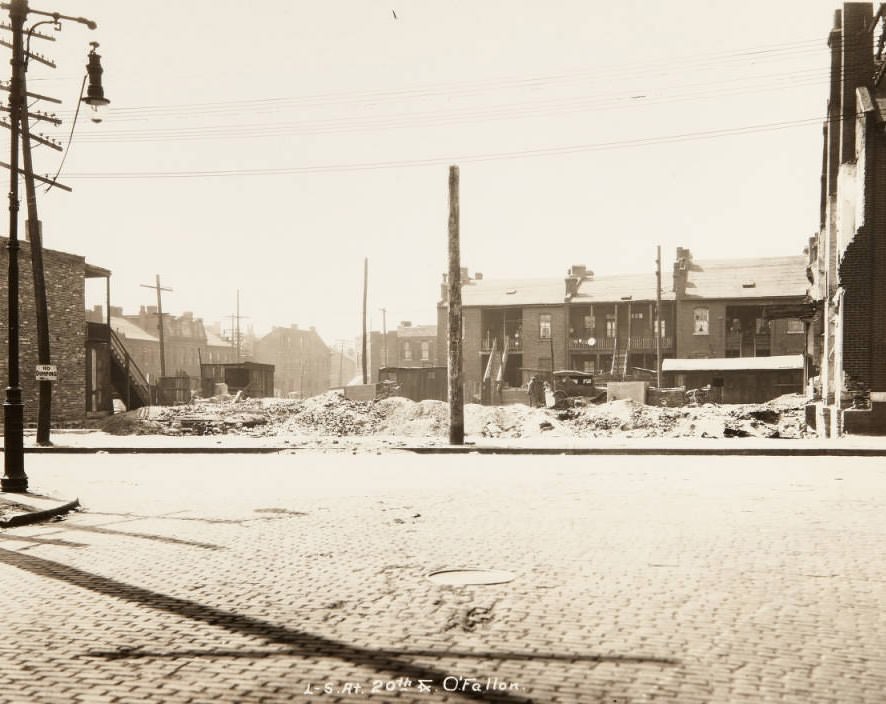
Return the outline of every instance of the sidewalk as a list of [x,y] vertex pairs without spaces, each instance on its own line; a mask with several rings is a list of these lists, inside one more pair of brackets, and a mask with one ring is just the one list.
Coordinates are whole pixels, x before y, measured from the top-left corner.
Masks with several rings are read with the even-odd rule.
[[695,455],[828,456],[886,456],[886,437],[870,436],[846,436],[836,439],[807,438],[795,439],[690,437],[676,438],[626,438],[614,437],[580,438],[552,435],[542,437],[505,439],[468,436],[463,446],[453,446],[438,438],[387,436],[364,436],[318,437],[314,435],[265,437],[242,435],[113,435],[93,430],[53,430],[51,447],[36,446],[34,432],[25,432],[25,453],[165,453],[230,454],[305,451],[352,452],[404,451],[426,454],[580,454]]
[[79,508],[79,499],[64,499],[33,493],[12,493],[0,491],[0,529],[26,525],[52,519]]

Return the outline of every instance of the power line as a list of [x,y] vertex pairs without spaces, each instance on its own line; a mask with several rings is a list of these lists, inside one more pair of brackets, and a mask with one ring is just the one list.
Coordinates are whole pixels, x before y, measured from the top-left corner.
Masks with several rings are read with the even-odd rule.
[[357,102],[372,102],[441,96],[451,96],[466,92],[470,93],[481,92],[485,94],[494,89],[523,88],[527,87],[538,88],[543,85],[572,80],[625,78],[633,75],[648,76],[653,73],[658,78],[675,69],[696,65],[708,67],[724,62],[742,62],[754,57],[782,58],[786,55],[816,53],[824,55],[825,49],[823,40],[818,39],[800,41],[784,44],[669,60],[666,66],[657,66],[652,72],[647,61],[606,68],[597,67],[564,73],[469,81],[429,84],[409,88],[348,92],[343,91],[291,97],[271,97],[233,101],[229,100],[213,102],[124,107],[116,108],[112,119],[118,120],[157,117],[159,113],[167,113],[179,119],[184,115],[195,115],[236,110],[253,114],[263,106],[269,109],[312,106],[319,107]]
[[777,131],[797,127],[814,125],[819,126],[828,121],[823,118],[809,118],[803,119],[661,136],[505,152],[428,158],[422,159],[319,165],[312,166],[248,169],[227,169],[192,171],[119,172],[70,173],[68,179],[88,180],[93,179],[137,179],[142,180],[163,179],[213,178],[239,176],[277,176],[354,171],[363,171],[440,165],[454,161],[465,162],[497,161],[524,158],[577,154],[587,152],[640,147]]

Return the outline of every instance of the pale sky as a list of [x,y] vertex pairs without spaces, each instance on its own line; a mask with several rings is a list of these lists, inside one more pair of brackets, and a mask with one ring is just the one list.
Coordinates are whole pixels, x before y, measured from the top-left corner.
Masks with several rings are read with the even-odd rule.
[[[389,329],[401,320],[434,323],[442,273],[447,268],[448,164],[461,166],[461,264],[488,277],[563,276],[571,264],[585,264],[599,275],[654,270],[655,246],[660,243],[667,272],[677,246],[689,246],[697,259],[799,254],[818,225],[821,126],[827,98],[828,53],[826,40],[837,4],[831,0],[703,0],[664,3],[581,0],[386,0],[256,0],[158,0],[142,3],[113,0],[30,0],[33,8],[89,17],[99,23],[96,31],[66,23],[56,43],[34,40],[33,49],[56,58],[57,70],[31,63],[28,89],[63,99],[64,126],[42,130],[66,142],[90,40],[100,41],[109,111],[102,124],[92,124],[82,110],[60,180],[75,190],[38,192],[46,247],[85,255],[91,263],[111,269],[112,303],[131,313],[154,299],[145,287],[156,275],[174,291],[164,296],[164,310],[177,314],[189,309],[209,323],[233,314],[239,287],[242,313],[261,335],[275,325],[315,326],[327,343],[360,334],[363,258],[369,257],[369,310],[373,328],[381,329],[381,308],[386,308]],[[38,173],[55,173],[61,155],[42,147],[34,154]],[[90,290],[90,303],[103,303],[103,285]]]

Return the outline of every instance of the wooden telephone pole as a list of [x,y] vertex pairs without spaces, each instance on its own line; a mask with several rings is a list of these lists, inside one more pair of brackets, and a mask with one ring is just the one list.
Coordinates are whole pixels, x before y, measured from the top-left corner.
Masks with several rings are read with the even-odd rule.
[[662,360],[661,339],[662,335],[661,324],[661,246],[657,245],[656,274],[657,280],[656,303],[656,343],[657,365],[657,387],[660,389],[662,385]]
[[380,310],[382,313],[383,319],[382,323],[383,327],[384,353],[384,366],[387,367],[388,365],[388,343],[386,323],[386,308],[381,308]]
[[463,369],[462,350],[462,313],[459,218],[459,167],[452,164],[449,171],[449,205],[448,238],[449,269],[448,274],[448,338],[449,342],[448,359],[448,369],[450,417],[449,441],[450,445],[464,445],[464,405],[462,373]]
[[363,295],[362,322],[362,379],[364,385],[368,383],[367,366],[367,306],[368,284],[368,258],[364,258],[364,272]]
[[157,302],[158,329],[159,333],[160,359],[160,378],[166,377],[165,356],[164,333],[164,323],[163,316],[161,291],[173,292],[173,289],[169,288],[161,287],[159,273],[155,277],[155,284],[151,285],[142,284],[140,286],[156,290]]
[[240,302],[239,289],[236,290],[236,304],[235,313],[229,316],[231,319],[231,330],[232,346],[235,350],[236,360],[238,364],[242,361],[242,353],[240,321],[249,317],[240,315]]

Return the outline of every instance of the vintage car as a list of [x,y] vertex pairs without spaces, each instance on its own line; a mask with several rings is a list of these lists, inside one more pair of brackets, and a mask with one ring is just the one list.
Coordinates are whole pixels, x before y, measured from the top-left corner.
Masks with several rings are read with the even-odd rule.
[[[555,408],[564,408],[581,403],[597,403],[605,401],[607,393],[606,388],[595,387],[593,374],[576,370],[558,370],[553,373],[554,383],[553,395]],[[579,403],[578,399],[583,399]]]

